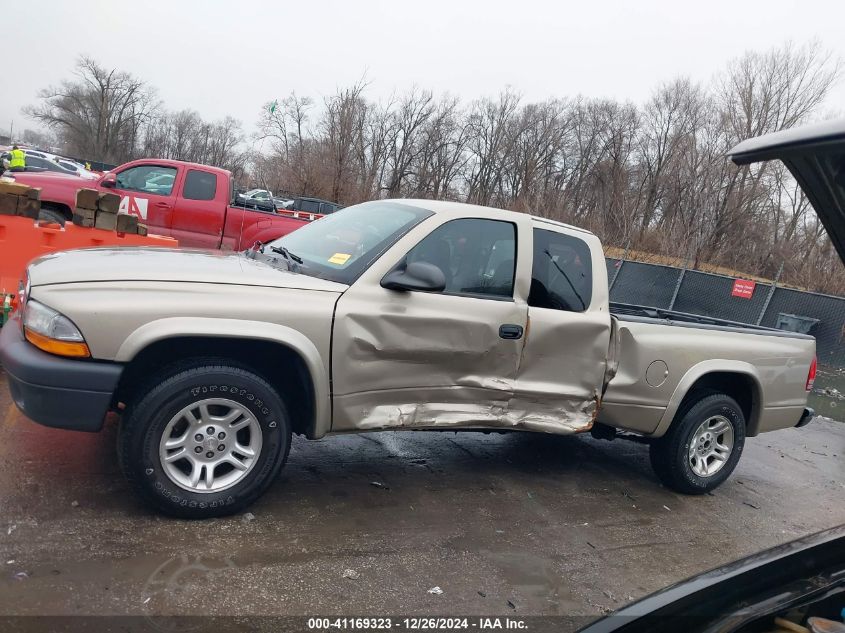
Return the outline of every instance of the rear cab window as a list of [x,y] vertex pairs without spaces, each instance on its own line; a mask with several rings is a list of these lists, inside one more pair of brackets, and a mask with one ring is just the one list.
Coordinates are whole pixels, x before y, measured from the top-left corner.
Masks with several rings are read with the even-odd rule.
[[192,200],[205,201],[213,200],[216,196],[217,178],[215,174],[195,169],[188,169],[183,188],[183,198]]
[[533,232],[534,237],[532,276],[528,305],[532,307],[574,312],[583,312],[590,306],[592,295],[592,260],[589,245],[584,241],[572,235],[534,227]]

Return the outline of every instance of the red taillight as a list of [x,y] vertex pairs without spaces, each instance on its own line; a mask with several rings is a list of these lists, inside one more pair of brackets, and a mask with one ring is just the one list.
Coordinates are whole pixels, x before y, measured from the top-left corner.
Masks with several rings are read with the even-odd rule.
[[814,357],[809,370],[805,388],[807,392],[812,390],[816,375],[817,369],[817,359],[818,358]]

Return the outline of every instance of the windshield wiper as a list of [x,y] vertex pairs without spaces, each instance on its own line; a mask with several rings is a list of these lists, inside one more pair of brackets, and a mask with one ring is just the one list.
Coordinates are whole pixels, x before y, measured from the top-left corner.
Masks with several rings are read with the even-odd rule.
[[278,247],[270,245],[270,249],[274,252],[282,255],[287,259],[297,263],[302,266],[303,262],[302,258],[291,252],[284,246]]

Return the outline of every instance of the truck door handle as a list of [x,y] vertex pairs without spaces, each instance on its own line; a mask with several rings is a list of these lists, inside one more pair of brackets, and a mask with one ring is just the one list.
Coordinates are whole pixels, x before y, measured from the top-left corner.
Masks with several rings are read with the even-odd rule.
[[500,338],[505,339],[512,339],[516,340],[521,338],[523,334],[523,327],[519,325],[513,324],[502,324],[499,329],[499,334]]

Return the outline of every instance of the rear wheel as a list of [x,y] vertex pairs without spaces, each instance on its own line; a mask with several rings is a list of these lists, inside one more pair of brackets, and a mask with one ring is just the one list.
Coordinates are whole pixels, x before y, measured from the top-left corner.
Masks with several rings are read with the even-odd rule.
[[679,414],[666,434],[653,442],[650,447],[651,464],[660,481],[672,489],[685,494],[702,494],[713,490],[729,477],[741,457],[745,439],[745,420],[742,410],[733,398],[720,393],[704,394],[684,408]]
[[263,493],[275,478],[286,460],[290,447],[291,433],[288,415],[282,399],[263,378],[243,368],[205,359],[182,366],[160,381],[144,389],[128,408],[121,425],[118,448],[122,468],[129,483],[145,501],[161,512],[184,518],[207,518],[235,513],[252,503]]

